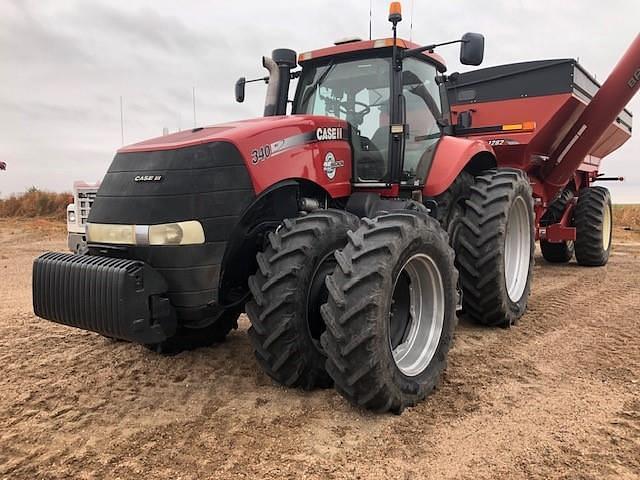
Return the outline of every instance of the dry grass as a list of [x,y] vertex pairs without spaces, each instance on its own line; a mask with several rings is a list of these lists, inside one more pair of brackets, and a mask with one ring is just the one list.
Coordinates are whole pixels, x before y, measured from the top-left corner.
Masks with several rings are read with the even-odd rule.
[[15,194],[5,199],[0,199],[0,217],[29,218],[47,218],[64,220],[66,217],[66,206],[73,201],[71,193],[61,193],[42,191],[35,188],[30,188],[27,192],[20,194]]
[[614,205],[613,207],[614,225],[621,227],[627,227],[635,229],[640,229],[640,204],[631,204],[629,205]]

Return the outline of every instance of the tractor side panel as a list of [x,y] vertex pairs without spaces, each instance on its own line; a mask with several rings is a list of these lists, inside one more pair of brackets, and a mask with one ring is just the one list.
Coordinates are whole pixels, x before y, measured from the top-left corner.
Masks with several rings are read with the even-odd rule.
[[444,136],[438,144],[423,190],[423,195],[430,197],[436,196],[444,192],[453,182],[460,173],[474,157],[479,154],[487,154],[495,158],[495,154],[492,148],[485,141],[479,140],[474,140],[449,136]]
[[[302,116],[297,123],[282,125],[280,120],[274,122],[273,128],[257,131],[252,135],[238,136],[229,136],[243,156],[256,193],[259,194],[271,186],[288,179],[306,179],[322,187],[332,198],[348,196],[351,190],[352,154],[349,142],[349,131],[345,121],[327,117],[306,117]],[[293,117],[279,117],[287,120]]]
[[273,185],[286,179],[307,179],[322,187],[331,197],[336,198],[348,196],[351,191],[351,176],[352,170],[351,149],[347,141],[325,141],[306,144],[258,162],[248,162],[248,169],[256,192],[260,193]]

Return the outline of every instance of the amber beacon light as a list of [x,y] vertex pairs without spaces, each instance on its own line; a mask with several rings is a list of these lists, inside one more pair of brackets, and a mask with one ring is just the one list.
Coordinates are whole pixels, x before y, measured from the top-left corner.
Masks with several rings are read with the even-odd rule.
[[390,3],[389,12],[389,21],[395,24],[401,21],[402,19],[402,15],[401,10],[402,10],[400,2],[392,2]]

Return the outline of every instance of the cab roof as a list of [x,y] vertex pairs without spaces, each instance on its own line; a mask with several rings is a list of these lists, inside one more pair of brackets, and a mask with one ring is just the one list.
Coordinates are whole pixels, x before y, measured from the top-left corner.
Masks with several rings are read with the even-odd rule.
[[[392,47],[393,45],[393,38],[383,38],[381,39],[353,41],[302,53],[299,55],[298,62],[302,64],[308,61],[350,53]],[[446,65],[444,59],[438,54],[425,51],[421,53],[433,61],[440,72],[446,72]],[[420,45],[404,39],[398,38],[397,43],[398,48],[405,49],[420,47]]]

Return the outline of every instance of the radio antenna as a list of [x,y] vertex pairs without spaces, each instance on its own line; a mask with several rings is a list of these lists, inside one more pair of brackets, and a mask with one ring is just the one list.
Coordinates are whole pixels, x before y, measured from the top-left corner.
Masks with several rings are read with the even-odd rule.
[[370,0],[369,19],[369,40],[373,39],[372,38],[372,1],[374,0]]
[[192,89],[193,112],[193,118],[194,128],[198,127],[197,126],[196,117],[196,95],[195,86],[193,86]]
[[413,0],[411,2],[411,6],[410,25],[410,41],[412,41],[412,33],[413,21],[414,7],[415,1]]
[[123,147],[124,145],[124,123],[123,104],[123,98],[124,97],[120,96],[120,113],[121,133],[121,143]]

